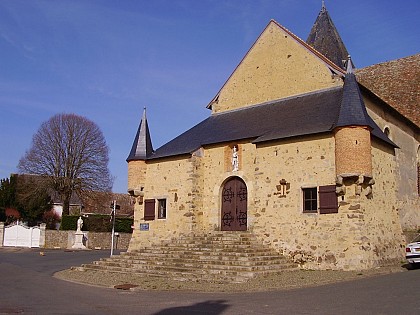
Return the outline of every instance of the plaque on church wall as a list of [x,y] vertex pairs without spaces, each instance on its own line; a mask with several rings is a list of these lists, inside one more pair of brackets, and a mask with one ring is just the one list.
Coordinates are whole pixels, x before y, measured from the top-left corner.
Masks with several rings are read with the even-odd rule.
[[149,223],[141,223],[140,226],[140,231],[149,231]]

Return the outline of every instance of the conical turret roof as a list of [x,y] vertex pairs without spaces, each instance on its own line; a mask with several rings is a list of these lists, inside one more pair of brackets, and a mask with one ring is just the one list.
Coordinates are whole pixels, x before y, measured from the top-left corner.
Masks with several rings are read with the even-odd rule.
[[129,155],[127,159],[127,162],[134,160],[146,160],[153,152],[153,148],[151,139],[148,125],[146,115],[146,108],[144,108],[143,115],[137,132],[134,141]]
[[306,41],[310,45],[325,56],[330,60],[343,69],[345,69],[344,62],[349,54],[333,22],[325,6],[324,0],[322,3],[322,7],[320,12],[314,24]]
[[367,112],[365,104],[362,96],[354,73],[353,72],[353,68],[351,60],[349,55],[347,63],[347,72],[345,77],[340,108],[338,119],[335,127],[356,126],[363,126],[370,127],[372,130],[375,127],[372,121]]

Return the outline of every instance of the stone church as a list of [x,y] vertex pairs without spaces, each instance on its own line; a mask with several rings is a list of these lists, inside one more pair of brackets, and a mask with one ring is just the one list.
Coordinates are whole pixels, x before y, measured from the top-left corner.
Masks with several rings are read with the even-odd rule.
[[[402,77],[384,76],[387,64],[380,70],[375,67],[356,70],[324,4],[306,42],[272,19],[207,106],[211,112],[208,118],[157,149],[153,148],[145,110],[128,157],[128,193],[136,198],[133,235],[130,243],[129,252],[186,235],[201,235],[221,231],[228,233],[252,233],[264,244],[300,263],[303,268],[318,269],[362,269],[401,261],[404,256],[404,229],[417,229],[420,225],[419,187],[419,122],[418,101],[419,55],[395,63],[391,72]],[[410,97],[389,98],[391,88],[412,92]],[[405,87],[392,87],[392,80]],[[388,89],[374,83],[382,80]],[[397,72],[402,67],[409,69]]]

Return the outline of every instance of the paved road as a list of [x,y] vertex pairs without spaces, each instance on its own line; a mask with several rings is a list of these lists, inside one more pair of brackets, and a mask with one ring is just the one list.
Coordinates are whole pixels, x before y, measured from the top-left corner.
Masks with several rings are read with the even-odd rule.
[[208,314],[212,315],[225,314],[397,314],[420,314],[420,269],[410,271],[354,281],[301,289],[241,294],[207,293],[125,291],[76,284],[53,278],[52,274],[56,271],[108,256],[110,252],[100,251],[68,252],[62,251],[45,251],[45,256],[39,256],[39,250],[8,250],[0,249],[0,314],[153,314],[157,315],[178,314]]

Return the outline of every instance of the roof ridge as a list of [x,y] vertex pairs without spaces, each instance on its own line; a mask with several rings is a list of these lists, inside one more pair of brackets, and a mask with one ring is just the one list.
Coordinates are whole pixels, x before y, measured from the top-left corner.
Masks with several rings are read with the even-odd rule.
[[210,117],[215,117],[217,116],[231,113],[249,109],[261,106],[264,106],[274,104],[281,102],[285,102],[294,99],[305,97],[310,95],[314,95],[343,88],[342,86],[333,86],[335,87],[331,87],[313,91],[308,92],[294,95],[282,98],[272,100],[261,103],[251,105],[230,110],[214,113],[211,114]]
[[388,64],[395,62],[400,62],[400,61],[409,59],[415,57],[420,57],[420,53],[416,53],[408,56],[403,57],[390,60],[385,61],[367,66],[362,68],[359,68],[355,69],[355,71],[356,73],[365,70],[363,69],[367,69],[371,68]]

